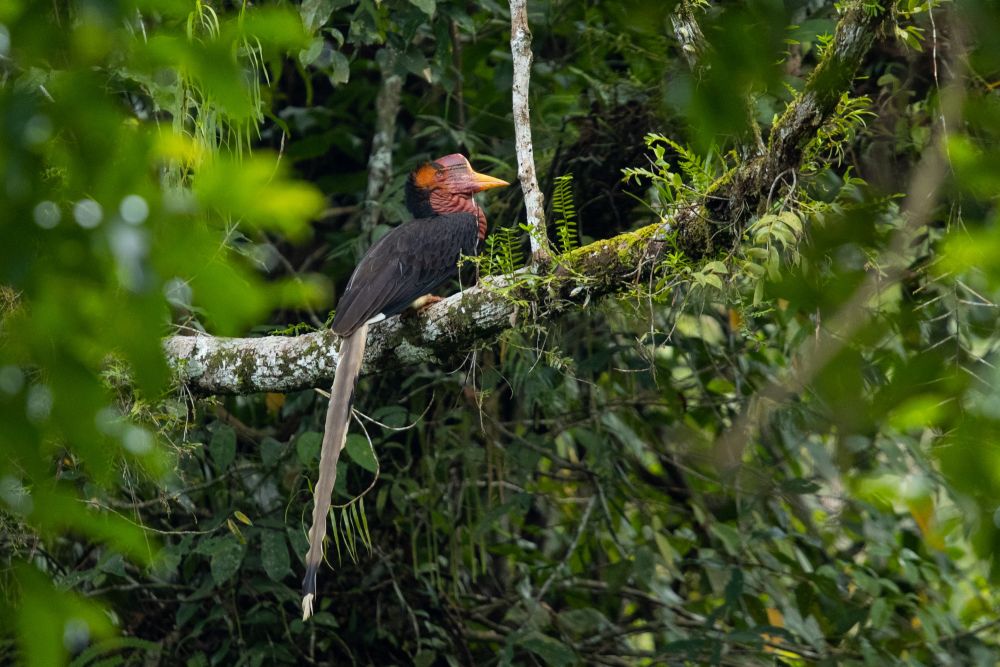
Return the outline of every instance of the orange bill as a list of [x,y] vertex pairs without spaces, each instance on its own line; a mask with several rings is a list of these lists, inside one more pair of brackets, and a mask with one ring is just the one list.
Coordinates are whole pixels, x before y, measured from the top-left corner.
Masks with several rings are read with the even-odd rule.
[[494,177],[479,173],[473,172],[472,178],[477,187],[476,191],[482,191],[498,187],[509,186],[510,184],[503,180]]

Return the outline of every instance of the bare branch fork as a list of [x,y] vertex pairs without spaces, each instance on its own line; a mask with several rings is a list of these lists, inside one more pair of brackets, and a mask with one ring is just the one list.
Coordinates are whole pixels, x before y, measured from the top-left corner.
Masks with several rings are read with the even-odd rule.
[[[515,325],[518,311],[513,299],[532,303],[536,318],[551,318],[571,310],[578,310],[597,297],[629,291],[655,274],[665,276],[663,266],[656,260],[665,248],[665,229],[676,231],[675,241],[691,258],[714,254],[719,237],[736,238],[738,224],[765,199],[777,174],[798,168],[804,143],[832,116],[841,94],[850,88],[854,73],[885,21],[887,12],[868,13],[857,0],[846,7],[825,57],[773,128],[765,154],[741,164],[724,177],[706,201],[692,200],[678,207],[667,220],[606,240],[599,241],[561,256],[558,265],[543,277],[532,278],[527,274],[483,279],[482,284],[458,293],[429,308],[424,316],[407,320],[393,318],[371,325],[363,372],[424,362],[447,363],[478,344],[487,343]],[[282,392],[328,384],[337,365],[336,336],[327,330],[293,337],[234,338],[175,336],[164,340],[164,349],[180,380],[194,393],[241,394],[260,392]],[[530,160],[530,132],[525,105],[524,114],[515,113],[515,125],[526,137]],[[530,54],[530,34],[524,25],[524,33],[512,30],[512,48],[520,37]],[[537,199],[527,205],[530,221],[534,210],[541,217],[541,192],[537,191]],[[511,0],[513,27],[518,5],[524,19],[524,0]],[[533,165],[522,173],[522,188],[525,174],[534,182]]]

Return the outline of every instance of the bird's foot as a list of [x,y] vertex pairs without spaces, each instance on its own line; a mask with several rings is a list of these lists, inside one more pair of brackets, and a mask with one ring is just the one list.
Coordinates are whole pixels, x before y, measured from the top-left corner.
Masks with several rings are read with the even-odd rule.
[[410,305],[401,315],[402,318],[406,318],[415,316],[421,314],[434,304],[444,299],[443,298],[435,295],[428,294],[415,299]]

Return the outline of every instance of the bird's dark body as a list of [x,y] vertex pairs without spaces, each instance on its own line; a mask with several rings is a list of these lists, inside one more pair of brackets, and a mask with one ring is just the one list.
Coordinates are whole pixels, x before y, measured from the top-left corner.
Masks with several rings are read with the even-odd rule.
[[401,313],[417,299],[431,292],[457,273],[459,257],[476,255],[479,236],[478,218],[474,213],[461,212],[414,219],[392,230],[373,245],[359,262],[339,302],[332,329],[338,335],[347,336],[364,323],[380,314],[388,317]]

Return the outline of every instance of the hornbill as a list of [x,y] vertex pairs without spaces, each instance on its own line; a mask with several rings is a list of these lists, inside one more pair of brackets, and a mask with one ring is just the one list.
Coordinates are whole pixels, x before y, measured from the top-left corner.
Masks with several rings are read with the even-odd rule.
[[321,450],[319,476],[314,492],[314,503],[303,587],[303,621],[311,617],[318,569],[323,559],[323,545],[340,451],[345,444],[356,382],[362,363],[369,324],[400,313],[410,307],[421,308],[439,299],[428,294],[457,273],[460,255],[473,256],[486,233],[486,218],[474,199],[474,193],[510,184],[502,180],[473,171],[467,159],[459,154],[451,154],[421,166],[408,177],[405,194],[406,205],[414,219],[399,226],[374,243],[358,263],[339,302],[331,328],[342,340],[326,418]]

